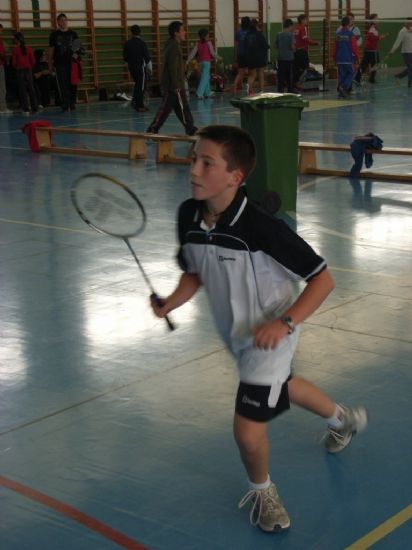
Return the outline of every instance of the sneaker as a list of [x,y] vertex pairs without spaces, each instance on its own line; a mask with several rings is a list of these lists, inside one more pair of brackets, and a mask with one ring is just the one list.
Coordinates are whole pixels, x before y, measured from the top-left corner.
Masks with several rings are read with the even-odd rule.
[[0,114],[13,114],[13,111],[7,108],[3,109],[1,109],[0,112]]
[[339,84],[338,89],[339,95],[344,98],[346,98],[348,97],[348,93],[347,90],[340,85]]
[[238,507],[242,508],[249,500],[253,500],[253,505],[250,515],[250,524],[257,525],[264,531],[269,532],[280,532],[290,527],[290,520],[288,515],[277,492],[276,486],[272,483],[267,489],[262,489],[258,490],[252,489],[243,497],[239,503]]
[[328,427],[325,435],[324,444],[328,453],[337,453],[342,451],[350,442],[355,434],[364,430],[368,423],[368,417],[366,409],[364,407],[352,408],[341,406],[344,411],[344,415],[343,426],[339,429]]

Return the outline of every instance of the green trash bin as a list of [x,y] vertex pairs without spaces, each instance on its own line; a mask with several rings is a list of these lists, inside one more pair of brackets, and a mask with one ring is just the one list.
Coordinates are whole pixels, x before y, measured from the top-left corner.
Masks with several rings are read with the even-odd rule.
[[257,151],[257,162],[254,171],[247,179],[248,197],[263,204],[268,191],[276,191],[282,200],[281,211],[296,210],[299,128],[299,121],[303,108],[308,106],[308,101],[302,99],[300,95],[288,93],[265,93],[254,96],[232,98],[231,104],[240,109],[241,117],[241,127],[249,133],[254,139]]

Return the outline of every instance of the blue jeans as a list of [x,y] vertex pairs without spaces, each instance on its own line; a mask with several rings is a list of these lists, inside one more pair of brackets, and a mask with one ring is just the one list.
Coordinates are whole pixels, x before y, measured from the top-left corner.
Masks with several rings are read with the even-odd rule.
[[199,83],[195,94],[199,97],[209,97],[211,93],[210,82],[210,71],[211,63],[208,61],[202,61],[199,63],[201,70],[201,74]]
[[354,69],[352,64],[347,64],[340,63],[338,66],[338,81],[339,85],[345,90],[349,90],[352,84],[354,77]]

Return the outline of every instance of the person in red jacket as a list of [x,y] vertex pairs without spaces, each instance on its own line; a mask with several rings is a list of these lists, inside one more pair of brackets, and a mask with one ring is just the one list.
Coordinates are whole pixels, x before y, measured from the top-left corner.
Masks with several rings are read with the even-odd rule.
[[368,17],[370,22],[365,37],[364,52],[360,66],[355,77],[354,82],[360,85],[361,79],[366,70],[370,67],[369,79],[369,83],[376,84],[376,74],[379,61],[379,51],[378,53],[379,42],[387,36],[386,34],[380,35],[379,34],[377,22],[378,18],[377,14],[372,14]]
[[294,80],[294,88],[299,87],[303,82],[305,74],[309,67],[309,58],[308,51],[310,45],[318,45],[317,41],[311,39],[308,34],[307,19],[306,14],[302,14],[297,17],[298,23],[294,31],[294,68],[293,72]]
[[31,109],[34,114],[38,109],[38,104],[37,97],[34,86],[32,70],[35,64],[35,60],[32,48],[25,45],[24,35],[17,31],[14,35],[14,39],[15,45],[12,50],[12,66],[16,69],[17,77],[19,98],[21,107],[24,114],[30,114],[27,93],[29,96]]

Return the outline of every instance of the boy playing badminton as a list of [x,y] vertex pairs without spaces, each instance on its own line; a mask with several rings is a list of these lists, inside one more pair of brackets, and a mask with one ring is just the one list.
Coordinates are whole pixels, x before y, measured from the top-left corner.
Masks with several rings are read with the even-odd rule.
[[[240,186],[255,166],[255,146],[250,136],[240,128],[229,126],[209,126],[199,131],[191,165],[192,198],[182,204],[178,212],[179,260],[183,273],[174,292],[164,299],[161,307],[152,302],[153,310],[158,317],[163,317],[190,299],[201,285],[205,287],[218,330],[237,363],[240,380],[235,406],[234,435],[249,479],[250,489],[239,504],[239,508],[252,499],[251,521],[265,531],[279,531],[289,528],[290,520],[269,474],[269,445],[267,431],[268,422],[287,409],[292,402],[325,418],[328,426],[324,443],[328,452],[337,453],[347,446],[355,433],[366,427],[367,415],[364,408],[350,408],[338,405],[310,382],[291,374],[291,363],[297,343],[300,324],[318,308],[333,288],[334,284],[324,260],[315,253],[308,244],[279,220],[248,200]],[[306,285],[300,296],[296,289],[296,281],[304,281]]]

